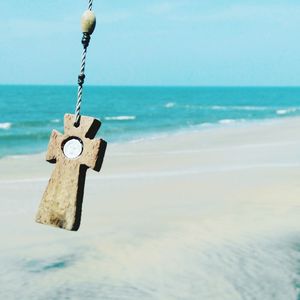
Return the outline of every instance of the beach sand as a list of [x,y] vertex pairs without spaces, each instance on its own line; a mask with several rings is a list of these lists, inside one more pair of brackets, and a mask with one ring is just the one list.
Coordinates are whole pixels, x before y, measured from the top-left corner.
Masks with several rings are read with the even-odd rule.
[[300,283],[299,273],[300,245],[300,118],[247,123],[236,126],[227,126],[177,133],[146,140],[120,144],[109,144],[101,173],[88,170],[85,191],[81,227],[78,232],[70,232],[34,223],[34,218],[53,166],[44,161],[44,154],[4,158],[0,160],[0,238],[0,299],[139,299],[206,299],[230,300],[241,299],[298,299]]

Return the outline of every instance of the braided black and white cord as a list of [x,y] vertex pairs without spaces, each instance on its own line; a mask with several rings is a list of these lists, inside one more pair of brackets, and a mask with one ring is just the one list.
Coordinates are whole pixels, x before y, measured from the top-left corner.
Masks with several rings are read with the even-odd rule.
[[89,8],[87,9],[92,10],[93,0],[89,0]]
[[[80,122],[80,114],[82,99],[83,91],[83,87],[85,76],[85,68],[86,62],[87,48],[89,44],[90,39],[90,35],[87,33],[83,33],[82,43],[83,45],[82,59],[81,62],[80,73],[78,77],[78,86],[77,101],[75,111],[75,120],[74,124],[76,127],[79,126]],[[92,11],[92,8],[93,0],[89,0],[89,5],[88,9]]]
[[83,87],[85,76],[84,72],[85,70],[86,58],[87,48],[84,48],[82,55],[82,60],[81,64],[80,73],[78,77],[78,87],[77,100],[75,112],[75,126],[78,126],[80,121],[80,113],[81,105],[82,101]]

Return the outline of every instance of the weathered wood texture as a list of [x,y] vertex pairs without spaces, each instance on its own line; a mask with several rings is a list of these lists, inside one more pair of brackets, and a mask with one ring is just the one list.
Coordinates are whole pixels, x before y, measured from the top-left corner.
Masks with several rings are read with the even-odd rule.
[[[100,171],[106,148],[106,142],[102,140],[93,139],[101,125],[100,121],[91,117],[81,116],[80,121],[80,126],[75,128],[74,124],[75,116],[67,113],[64,117],[64,135],[55,130],[52,132],[46,156],[46,160],[51,163],[56,163],[56,165],[43,196],[36,218],[36,222],[62,228],[68,230],[75,231],[79,229],[81,217],[82,204],[84,189],[85,178],[87,169],[90,168],[96,171]],[[74,159],[70,159],[66,157],[63,151],[64,144],[72,138],[81,139],[83,146],[83,150],[80,156]]]

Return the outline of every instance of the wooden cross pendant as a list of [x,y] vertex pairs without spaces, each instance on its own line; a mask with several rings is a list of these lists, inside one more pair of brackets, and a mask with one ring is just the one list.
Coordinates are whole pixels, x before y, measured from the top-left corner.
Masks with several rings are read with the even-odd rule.
[[83,116],[80,117],[80,124],[77,128],[74,125],[75,116],[67,113],[64,117],[64,135],[53,129],[51,136],[46,156],[46,160],[51,163],[56,163],[56,165],[43,196],[36,218],[36,222],[62,228],[68,230],[77,231],[80,225],[82,205],[86,172],[88,168],[92,169],[99,172],[101,168],[107,144],[104,140],[93,139],[100,127],[101,123],[100,121],[91,117]]

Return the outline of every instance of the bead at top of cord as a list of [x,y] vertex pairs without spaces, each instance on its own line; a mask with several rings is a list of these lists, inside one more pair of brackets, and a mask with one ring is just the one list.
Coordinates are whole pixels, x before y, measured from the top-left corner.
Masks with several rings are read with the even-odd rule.
[[81,24],[82,32],[84,33],[88,33],[91,35],[94,31],[96,24],[96,17],[93,11],[89,10],[86,10],[82,16],[81,20]]

